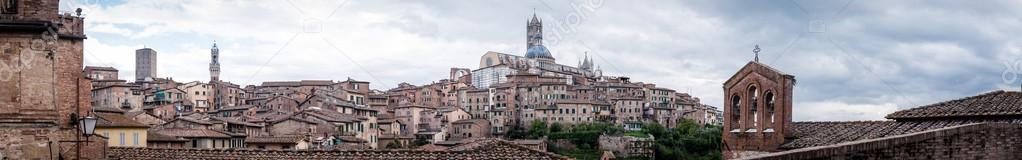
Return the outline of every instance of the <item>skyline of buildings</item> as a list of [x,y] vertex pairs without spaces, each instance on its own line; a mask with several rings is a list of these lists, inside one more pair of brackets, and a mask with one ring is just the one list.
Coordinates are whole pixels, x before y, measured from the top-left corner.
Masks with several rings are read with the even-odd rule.
[[[451,66],[449,71],[437,72],[438,80],[423,84],[400,83],[386,89],[374,89],[371,82],[348,77],[340,80],[299,79],[238,85],[220,76],[238,68],[221,68],[223,58],[216,41],[209,47],[208,66],[209,80],[181,81],[159,76],[156,50],[151,48],[136,49],[135,81],[121,79],[118,68],[85,65],[86,20],[80,9],[73,13],[58,13],[60,0],[2,0],[0,4],[0,75],[0,97],[0,154],[0,159],[432,159],[591,159],[736,159],[1020,159],[1022,146],[1022,91],[998,90],[919,105],[887,114],[884,121],[793,121],[793,114],[829,114],[818,110],[797,108],[793,100],[799,98],[795,75],[760,62],[758,44],[753,48],[754,58],[721,83],[722,111],[691,94],[623,75],[606,75],[585,50],[577,62],[558,63],[556,57],[566,52],[552,52],[544,42],[543,21],[534,14],[526,23],[524,53],[488,51],[479,55],[478,67]],[[293,72],[325,73],[332,68],[299,68]],[[831,92],[857,89],[850,86]],[[732,63],[747,61],[730,57]],[[193,59],[206,59],[205,53]]]
[[[598,123],[612,124],[630,131],[638,131],[646,123],[657,123],[672,129],[685,119],[703,125],[720,125],[723,121],[716,107],[701,103],[698,97],[654,84],[635,81],[627,76],[606,76],[587,53],[575,66],[560,64],[553,58],[553,53],[543,45],[542,20],[532,14],[526,34],[526,53],[522,56],[490,51],[480,55],[478,69],[452,67],[445,77],[432,83],[418,85],[403,83],[386,90],[373,89],[369,82],[349,78],[345,80],[303,80],[267,81],[257,85],[239,85],[220,78],[221,52],[216,42],[209,49],[209,81],[178,82],[171,78],[152,77],[130,82],[119,79],[115,68],[89,66],[82,74],[94,76],[92,107],[106,116],[125,117],[151,126],[145,134],[164,138],[135,146],[169,146],[183,148],[327,149],[339,147],[377,150],[397,146],[405,148],[417,145],[421,141],[438,146],[450,147],[483,139],[494,138],[529,142],[524,144],[533,145],[548,143],[543,139],[510,139],[512,132],[525,132],[533,122],[570,127]],[[133,133],[137,131],[103,130],[103,134],[120,135],[108,143],[125,143],[124,136],[114,132]],[[643,155],[652,153],[648,146],[639,149]],[[283,140],[275,144],[265,144],[268,139]],[[139,60],[150,60],[149,55],[139,55]],[[648,139],[628,139],[647,144]]]

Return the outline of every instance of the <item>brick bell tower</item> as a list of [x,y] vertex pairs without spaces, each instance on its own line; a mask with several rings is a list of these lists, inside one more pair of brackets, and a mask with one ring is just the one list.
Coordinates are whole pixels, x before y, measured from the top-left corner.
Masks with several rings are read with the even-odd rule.
[[723,153],[726,158],[739,158],[745,155],[779,151],[779,146],[785,142],[786,137],[790,137],[792,105],[792,92],[795,81],[794,76],[786,74],[758,62],[758,46],[753,52],[757,52],[756,60],[749,62],[723,84],[724,96],[724,126],[722,138],[724,142]]

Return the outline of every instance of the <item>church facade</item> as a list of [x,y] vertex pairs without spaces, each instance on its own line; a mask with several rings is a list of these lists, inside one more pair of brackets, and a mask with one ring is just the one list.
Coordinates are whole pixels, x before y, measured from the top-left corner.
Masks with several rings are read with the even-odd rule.
[[477,87],[484,88],[495,84],[508,82],[507,76],[516,74],[520,72],[545,76],[565,78],[568,85],[577,84],[586,84],[591,83],[602,77],[602,71],[599,67],[595,67],[591,58],[586,54],[583,61],[578,63],[578,66],[570,66],[557,63],[552,53],[543,43],[543,26],[542,21],[534,14],[527,24],[526,55],[522,56],[490,51],[481,56],[478,69],[472,71],[471,75],[472,85]]
[[810,122],[792,122],[791,114],[796,111],[792,109],[792,92],[795,82],[794,76],[783,73],[766,65],[754,61],[749,63],[723,84],[725,97],[724,112],[723,153],[726,159],[1017,159],[1022,158],[1022,126],[1022,91],[996,91],[894,112],[885,117],[889,120],[879,121]]

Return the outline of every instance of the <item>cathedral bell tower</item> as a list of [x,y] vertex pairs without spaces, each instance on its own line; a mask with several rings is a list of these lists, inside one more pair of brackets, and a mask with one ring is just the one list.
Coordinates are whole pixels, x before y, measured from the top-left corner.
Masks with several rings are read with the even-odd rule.
[[550,51],[543,45],[542,41],[543,39],[542,22],[534,13],[530,20],[528,20],[527,25],[527,39],[526,58],[539,60],[539,62],[548,63],[555,63],[555,59],[552,55]]
[[542,38],[543,40],[542,31],[542,23],[534,13],[531,19],[527,23],[527,49],[531,48],[534,46],[538,45],[542,45]]
[[724,123],[722,137],[724,145],[723,152],[725,158],[752,152],[776,152],[785,141],[786,137],[790,137],[792,121],[791,117],[792,109],[792,90],[796,81],[793,76],[781,72],[757,61],[750,61],[735,74],[723,84],[724,98]]

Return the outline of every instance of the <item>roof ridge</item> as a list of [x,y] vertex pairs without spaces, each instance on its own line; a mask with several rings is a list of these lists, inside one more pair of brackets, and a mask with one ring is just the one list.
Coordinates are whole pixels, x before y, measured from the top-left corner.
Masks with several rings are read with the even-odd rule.
[[1005,93],[1013,93],[1008,91],[1000,90],[991,91],[976,95],[969,96],[956,99],[948,100],[926,105],[918,106],[911,108],[897,111],[889,114],[884,117],[888,119],[905,118],[927,117],[929,116],[921,115],[912,116],[908,115],[902,115],[917,110],[924,109],[936,106],[941,106],[945,105],[983,97],[999,95]]
[[820,123],[867,123],[886,122],[896,122],[892,120],[859,120],[857,121],[803,121],[793,122],[796,123],[817,124]]

